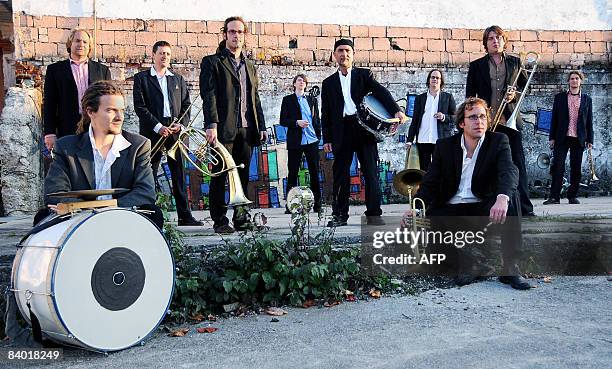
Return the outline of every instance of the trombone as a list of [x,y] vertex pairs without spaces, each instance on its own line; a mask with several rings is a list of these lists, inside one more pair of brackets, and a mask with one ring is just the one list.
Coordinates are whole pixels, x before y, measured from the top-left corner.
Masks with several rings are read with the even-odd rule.
[[595,168],[594,160],[592,151],[592,147],[588,147],[588,153],[589,173],[589,183],[591,183],[599,181],[599,179],[596,175]]
[[[156,143],[151,150],[151,158],[153,158],[159,151],[164,149],[166,141],[172,134],[160,138]],[[179,118],[174,118],[170,125],[182,121],[186,114],[190,111],[191,107],[200,97],[199,93],[194,100],[190,103],[188,107]],[[194,122],[196,117],[199,115],[202,110],[203,106],[201,106],[198,110],[187,126],[182,129],[190,128]]]
[[[490,129],[491,131],[495,132],[499,124],[516,131],[518,131],[516,120],[519,113],[520,106],[534,74],[535,74],[540,57],[540,53],[533,51],[520,54],[521,65],[512,84],[506,88],[508,93],[513,90],[520,95],[515,108],[508,120],[504,123],[501,123],[504,111],[510,101],[504,96],[497,110]],[[526,83],[522,91],[517,91],[517,83],[522,71],[530,72]]]

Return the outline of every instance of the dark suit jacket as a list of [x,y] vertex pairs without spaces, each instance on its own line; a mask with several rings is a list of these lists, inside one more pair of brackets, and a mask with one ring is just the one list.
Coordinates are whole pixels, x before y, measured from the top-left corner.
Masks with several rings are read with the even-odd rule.
[[[333,152],[338,152],[342,146],[344,133],[343,113],[344,105],[344,101],[338,72],[336,72],[325,79],[322,84],[322,123],[323,139],[324,143],[332,143]],[[389,111],[394,113],[400,111],[399,107],[388,90],[378,83],[375,79],[370,69],[353,67],[351,71],[351,97],[357,107],[368,93],[372,93],[383,105]],[[371,142],[375,143],[376,141],[373,135],[367,134],[368,138],[371,138]]]
[[[466,85],[466,97],[478,97],[485,100],[490,107],[491,105],[491,97],[492,93],[489,69],[490,66],[488,54],[483,57],[476,60],[470,63],[468,73]],[[505,65],[506,73],[503,93],[505,94],[506,88],[512,84],[520,70],[520,59],[511,55],[505,54]],[[514,101],[508,104],[503,114],[506,119],[510,117],[516,106],[519,95],[517,94]],[[527,81],[526,72],[522,71],[518,77],[517,88],[522,91]],[[517,129],[522,130],[523,123],[521,115],[517,113]]]
[[[218,53],[204,57],[201,63],[201,69],[199,81],[200,85],[200,93],[203,103],[203,110],[205,121],[205,128],[211,128],[213,124],[217,124],[217,132],[219,141],[224,144],[233,142],[236,134],[236,130],[240,109],[240,81],[227,52],[224,50]],[[247,119],[250,125],[248,130],[249,144],[253,146],[260,146],[260,131],[266,131],[265,120],[258,92],[259,81],[254,63],[246,58],[246,69],[248,77],[248,104]]]
[[[154,127],[160,122],[167,126],[163,117],[163,96],[161,88],[156,76],[151,76],[150,68],[135,74],[134,79],[133,95],[134,103],[134,109],[139,119],[140,134],[150,139],[154,145],[161,136],[153,131]],[[167,76],[167,88],[170,107],[170,111],[172,118],[179,118],[189,109],[190,101],[187,85],[183,77],[172,70],[173,76]],[[187,112],[180,123],[185,126],[188,125],[190,118],[189,112]]]
[[[491,200],[499,194],[506,194],[512,199],[518,184],[518,169],[513,163],[508,138],[504,133],[487,132],[477,157],[471,183],[471,189],[474,195],[484,201]],[[438,140],[434,152],[432,161],[416,195],[424,200],[428,206],[444,206],[458,191],[461,178],[463,161],[463,154],[461,146],[461,137],[463,133],[461,132],[450,137]]]
[[[437,112],[443,113],[446,117],[445,121],[437,120],[437,126],[438,138],[443,138],[451,136],[454,126],[454,118],[456,107],[455,101],[452,94],[440,90],[440,94]],[[414,111],[413,118],[409,128],[407,142],[412,142],[416,136],[417,140],[421,125],[427,99],[428,92],[418,95],[415,100]]]
[[[287,149],[297,149],[301,144],[303,128],[299,127],[296,122],[303,119],[302,116],[301,109],[298,102],[297,96],[295,93],[283,97],[280,115],[280,124],[288,129],[287,132]],[[311,110],[312,120],[313,120],[312,124],[317,137],[319,140],[321,137],[321,121],[319,115],[318,99],[314,98],[310,98],[306,95]]]
[[[78,107],[78,93],[76,84],[72,72],[69,59],[50,64],[47,68],[44,85],[44,102],[43,106],[44,128],[44,134],[55,134],[59,137],[75,134],[77,124],[81,117]],[[111,74],[108,67],[100,63],[89,59],[88,64],[88,76],[89,84],[101,80],[111,80]]]
[[[569,119],[568,96],[567,92],[563,92],[556,95],[554,99],[552,114],[551,127],[549,135],[549,140],[554,140],[559,143],[565,141],[569,125]],[[578,115],[577,126],[577,132],[579,141],[583,147],[588,143],[593,143],[592,101],[588,95],[582,93]]]
[[[151,145],[149,140],[137,134],[122,131],[122,135],[131,143],[129,147],[121,151],[119,156],[111,167],[111,183],[113,188],[127,188],[131,191],[116,196],[120,207],[129,207],[155,203],[155,196],[154,183],[150,161],[150,155]],[[45,178],[45,194],[64,191],[88,190],[95,189],[95,172],[92,148],[88,132],[77,135],[69,135],[58,140],[54,148],[54,159]],[[56,204],[59,199],[47,198],[46,204]]]

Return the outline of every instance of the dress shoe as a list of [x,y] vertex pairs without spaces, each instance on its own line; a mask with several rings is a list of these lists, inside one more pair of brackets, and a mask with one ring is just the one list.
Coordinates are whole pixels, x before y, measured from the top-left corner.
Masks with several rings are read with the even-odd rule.
[[569,204],[580,204],[580,202],[577,198],[573,197],[575,198],[569,198],[568,201]]
[[190,217],[192,218],[183,219],[179,219],[178,222],[178,226],[203,226],[203,224],[202,222],[195,219],[196,218]]
[[224,224],[219,226],[214,227],[214,232],[218,234],[231,234],[235,232],[235,229],[229,225],[228,224]]
[[291,214],[291,211],[287,208],[285,208],[284,214]]
[[335,217],[335,216],[327,223],[327,227],[335,227],[346,226],[347,224],[347,219],[345,218]]
[[523,214],[522,213],[522,217],[535,217],[536,215],[532,210],[531,212],[527,212]]
[[550,198],[542,203],[544,204],[543,205],[560,204],[560,200],[558,199]]
[[505,284],[510,284],[511,287],[518,290],[527,290],[532,288],[533,286],[524,278],[518,275],[513,275],[515,276],[501,276],[497,279],[501,282]]
[[495,273],[495,269],[494,267],[483,262],[478,262],[480,263],[474,265],[469,271],[459,273],[455,278],[455,282],[458,286],[462,286],[470,284],[477,281],[483,280],[494,275]]
[[376,225],[374,226],[380,225],[384,225],[386,224],[384,220],[381,216],[368,216],[366,217],[367,221],[367,225]]

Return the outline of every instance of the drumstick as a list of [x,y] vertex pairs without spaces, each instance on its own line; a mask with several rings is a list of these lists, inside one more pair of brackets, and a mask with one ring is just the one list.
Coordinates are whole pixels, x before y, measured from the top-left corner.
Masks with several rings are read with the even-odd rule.
[[384,122],[389,123],[396,123],[400,122],[400,118],[389,118],[384,120],[386,121]]

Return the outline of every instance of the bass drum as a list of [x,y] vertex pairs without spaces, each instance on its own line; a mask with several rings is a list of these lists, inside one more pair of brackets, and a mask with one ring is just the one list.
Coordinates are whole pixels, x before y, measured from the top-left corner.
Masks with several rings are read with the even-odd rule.
[[147,218],[132,210],[115,208],[80,213],[31,235],[20,245],[13,264],[12,285],[18,306],[25,319],[31,324],[28,302],[33,313],[38,319],[43,334],[54,341],[103,352],[121,350],[140,343],[157,328],[167,311],[172,297],[175,277],[173,257],[168,244],[160,230]]

